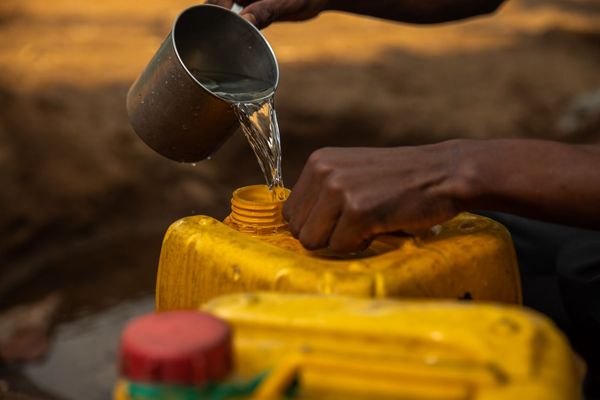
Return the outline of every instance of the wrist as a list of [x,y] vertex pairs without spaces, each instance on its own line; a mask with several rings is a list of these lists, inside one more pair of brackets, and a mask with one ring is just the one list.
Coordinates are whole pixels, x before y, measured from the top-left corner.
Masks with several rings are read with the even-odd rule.
[[486,199],[488,196],[487,184],[490,180],[489,169],[486,163],[486,158],[481,148],[481,142],[476,140],[460,139],[454,139],[439,144],[444,147],[446,158],[446,166],[448,173],[448,178],[445,187],[446,195],[454,204],[457,211],[459,212],[485,208]]

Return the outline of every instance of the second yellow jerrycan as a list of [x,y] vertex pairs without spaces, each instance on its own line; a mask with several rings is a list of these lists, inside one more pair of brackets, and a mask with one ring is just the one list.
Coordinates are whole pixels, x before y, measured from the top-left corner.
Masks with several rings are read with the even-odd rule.
[[491,219],[466,213],[432,229],[429,235],[421,238],[402,235],[380,235],[367,250],[358,254],[346,255],[333,254],[326,251],[308,252],[289,232],[281,214],[284,200],[276,199],[265,185],[241,187],[233,193],[231,215],[223,222],[204,216],[186,217],[172,224],[165,236],[161,252],[157,280],[156,307],[158,311],[184,309],[196,309],[208,300],[224,294],[251,291],[268,291],[337,294],[377,298],[439,298],[484,300],[518,304],[521,300],[520,279],[514,250],[510,236],[504,227]]
[[350,297],[271,293],[248,293],[220,297],[205,304],[203,310],[227,321],[232,328],[235,371],[239,379],[249,381],[262,374],[264,378],[253,394],[252,399],[271,400],[289,398],[281,395],[293,385],[294,399],[345,400],[580,400],[582,368],[564,336],[549,319],[532,311],[519,307],[481,302],[471,303],[453,301],[385,300],[362,299]]

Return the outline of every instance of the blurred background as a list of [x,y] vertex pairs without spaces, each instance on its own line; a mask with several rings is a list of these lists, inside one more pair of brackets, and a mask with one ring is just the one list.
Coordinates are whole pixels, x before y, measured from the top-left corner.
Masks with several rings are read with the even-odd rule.
[[[174,163],[154,153],[139,140],[129,126],[125,109],[125,92],[169,32],[173,20],[182,9],[197,2],[181,0],[161,1],[1,0],[0,15],[0,398],[27,399],[108,399],[116,376],[114,364],[118,333],[126,319],[152,309],[155,274],[162,236],[170,223],[184,215],[203,214],[223,218],[228,212],[230,194],[236,187],[262,182],[259,167],[241,132],[237,132],[211,160],[192,165]],[[517,0],[508,2],[495,16],[433,27],[414,27],[330,12],[309,23],[272,25],[265,32],[280,61],[281,83],[276,98],[283,145],[283,172],[286,185],[291,188],[311,151],[324,146],[390,146],[420,144],[455,138],[537,137],[570,142],[598,142],[600,138],[600,2],[592,0]]]

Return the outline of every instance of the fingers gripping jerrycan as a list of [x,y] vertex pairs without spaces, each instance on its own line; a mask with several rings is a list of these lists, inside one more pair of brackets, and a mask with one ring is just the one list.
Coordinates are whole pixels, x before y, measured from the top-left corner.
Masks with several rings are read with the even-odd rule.
[[515,304],[521,303],[520,277],[512,242],[508,233],[502,225],[490,219],[466,213],[436,227],[425,238],[400,235],[386,235],[377,237],[368,249],[360,253],[348,255],[333,254],[327,251],[308,251],[291,235],[281,214],[284,201],[274,200],[266,186],[258,185],[241,188],[234,192],[231,204],[231,213],[223,223],[207,216],[188,217],[174,223],[165,235],[159,262],[156,297],[157,311],[197,309],[205,302],[223,294],[254,291],[266,291],[347,295],[371,298],[436,298],[492,301]]

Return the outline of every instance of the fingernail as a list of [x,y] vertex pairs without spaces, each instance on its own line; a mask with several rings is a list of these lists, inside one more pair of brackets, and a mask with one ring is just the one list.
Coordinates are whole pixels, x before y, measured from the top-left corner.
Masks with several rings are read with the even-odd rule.
[[256,18],[253,14],[249,13],[244,13],[246,14],[241,14],[242,17],[254,25],[257,23]]

